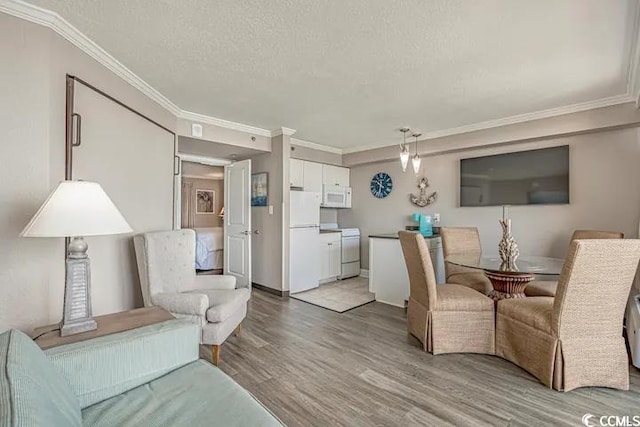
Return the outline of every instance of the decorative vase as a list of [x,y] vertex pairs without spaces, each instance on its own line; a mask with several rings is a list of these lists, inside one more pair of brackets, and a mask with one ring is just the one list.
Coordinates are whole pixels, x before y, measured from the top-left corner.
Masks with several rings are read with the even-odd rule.
[[511,220],[506,218],[499,220],[500,226],[501,224],[503,234],[502,239],[499,244],[499,254],[502,261],[501,270],[506,271],[518,271],[517,267],[515,263],[519,255],[519,250],[516,242],[511,233]]

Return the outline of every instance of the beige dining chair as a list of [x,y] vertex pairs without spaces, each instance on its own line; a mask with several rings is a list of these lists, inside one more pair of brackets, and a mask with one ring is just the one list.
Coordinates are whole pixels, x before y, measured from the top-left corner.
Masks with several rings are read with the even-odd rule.
[[[440,233],[442,240],[443,252],[445,259],[451,255],[481,255],[481,246],[478,229],[474,227],[442,227]],[[482,270],[475,269],[456,265],[445,261],[445,267],[446,283],[457,284],[469,287],[486,295],[493,289],[491,283]]]
[[422,235],[418,233],[401,231],[399,236],[410,281],[410,293],[407,314],[408,332],[422,342],[424,350],[434,354],[464,352],[494,354],[495,350],[495,311],[493,301],[484,295],[468,287],[455,284],[447,284],[437,285],[434,271],[427,245]]
[[[557,281],[537,281],[537,280],[528,284],[525,290],[525,296],[546,296],[555,297],[558,283]],[[620,232],[589,230],[575,230],[572,236],[570,243],[575,240],[596,239],[624,239],[624,233]]]
[[640,260],[640,240],[605,239],[601,240],[576,240],[572,242],[559,279],[557,297],[537,297],[501,300],[497,304],[496,327],[496,354],[525,369],[547,386],[566,391],[585,386],[600,386],[627,390],[629,386],[629,363],[623,333],[623,317],[629,293]]

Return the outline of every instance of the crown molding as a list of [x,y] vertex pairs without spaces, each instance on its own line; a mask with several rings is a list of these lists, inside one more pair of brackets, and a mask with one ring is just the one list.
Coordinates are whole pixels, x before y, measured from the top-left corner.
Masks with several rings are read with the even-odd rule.
[[[614,96],[567,106],[560,107],[493,120],[436,131],[424,133],[419,142],[427,140],[488,129],[506,126],[575,113],[636,101],[635,97],[627,93],[625,94]],[[381,143],[342,149],[343,153],[347,154],[374,149],[393,146],[397,145],[397,143],[379,142]]]
[[178,118],[195,122],[208,124],[224,128],[252,134],[267,137],[272,137],[272,132],[265,129],[239,123],[227,120],[217,118],[197,113],[181,110],[176,114]]
[[51,29],[74,45],[135,88],[175,115],[181,111],[179,107],[152,87],[94,42],[58,14],[20,0],[0,0],[0,11]]
[[[179,118],[191,121],[199,122],[256,135],[270,137],[281,135],[293,135],[295,130],[283,127],[273,131],[183,110],[126,67],[58,14],[51,11],[20,0],[0,0],[0,12],[8,14],[49,28],[67,40],[136,89]],[[441,137],[487,129],[568,114],[625,103],[634,101],[640,108],[640,7],[638,7],[634,23],[634,35],[631,51],[626,94],[601,99],[577,104],[468,125],[427,133],[420,141]],[[296,139],[292,144],[338,154],[346,154],[397,145],[396,143],[382,142],[375,144],[342,149]]]
[[296,130],[290,128],[282,127],[277,129],[270,132],[270,136],[273,137],[283,135],[287,136],[291,136],[295,134]]
[[291,145],[308,148],[316,150],[323,151],[335,154],[342,155],[343,153],[343,149],[338,148],[330,146],[320,144],[304,140],[299,139],[291,138]]

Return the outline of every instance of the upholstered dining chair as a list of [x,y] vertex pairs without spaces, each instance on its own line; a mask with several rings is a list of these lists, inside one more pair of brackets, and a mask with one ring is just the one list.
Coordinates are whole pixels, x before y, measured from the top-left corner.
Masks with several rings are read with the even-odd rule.
[[143,233],[134,237],[134,243],[143,298],[145,306],[157,305],[172,313],[175,317],[188,319],[201,326],[201,343],[211,346],[213,364],[218,365],[220,356],[220,345],[235,331],[237,336],[241,329],[241,323],[246,316],[250,292],[250,288],[236,288],[236,277],[225,275],[196,275],[195,264],[195,231],[190,229],[163,231]]
[[401,231],[399,236],[408,272],[410,284],[410,294],[407,312],[408,332],[422,342],[424,350],[434,354],[464,352],[495,354],[494,316],[494,302],[486,296],[468,287],[455,284],[445,284],[437,285],[433,267],[426,242],[421,234]]
[[[458,254],[481,255],[481,246],[478,229],[474,227],[441,227],[440,232],[442,243],[445,260],[448,256]],[[493,289],[491,283],[482,270],[459,266],[445,262],[445,269],[446,283],[457,284],[469,287],[486,295]]]
[[571,244],[560,278],[556,298],[536,297],[500,300],[497,304],[496,327],[496,354],[525,369],[547,386],[566,391],[585,386],[600,386],[627,390],[629,386],[629,363],[623,334],[623,318],[629,293],[640,260],[640,240],[605,239],[601,240],[575,240]]
[[[555,297],[558,283],[557,281],[537,281],[537,280],[528,284],[525,290],[525,296],[546,296]],[[611,231],[585,230],[575,230],[572,236],[570,243],[575,240],[596,239],[624,239],[624,233]]]

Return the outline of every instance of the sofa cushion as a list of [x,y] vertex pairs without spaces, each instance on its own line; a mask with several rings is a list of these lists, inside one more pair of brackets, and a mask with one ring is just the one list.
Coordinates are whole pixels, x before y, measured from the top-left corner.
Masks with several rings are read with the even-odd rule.
[[497,305],[497,311],[498,315],[505,316],[533,327],[546,333],[551,333],[552,327],[552,318],[554,302],[554,297],[528,297],[524,298],[517,298],[500,300]]
[[65,379],[36,344],[22,332],[15,330],[11,330],[0,335],[0,426],[82,426],[79,402]]
[[437,293],[436,310],[441,311],[467,311],[471,312],[486,311],[494,311],[494,302],[485,295],[467,286],[455,284],[445,284],[436,286]]
[[242,305],[246,305],[250,298],[250,290],[247,288],[239,288],[232,290],[203,290],[193,291],[193,293],[199,293],[206,294],[209,299],[209,308],[206,313],[207,322],[216,323],[225,321],[241,308]]
[[216,367],[205,361],[198,360],[151,382],[82,410],[83,423],[87,426],[134,426],[147,425],[156,427],[167,426],[187,426],[191,427],[216,425],[229,427],[238,426],[282,426],[280,422],[249,393]]
[[80,402],[80,407],[84,408],[139,386],[198,359],[199,353],[200,327],[186,320],[169,320],[164,322],[49,349],[45,353],[56,367],[67,378],[72,389]]

